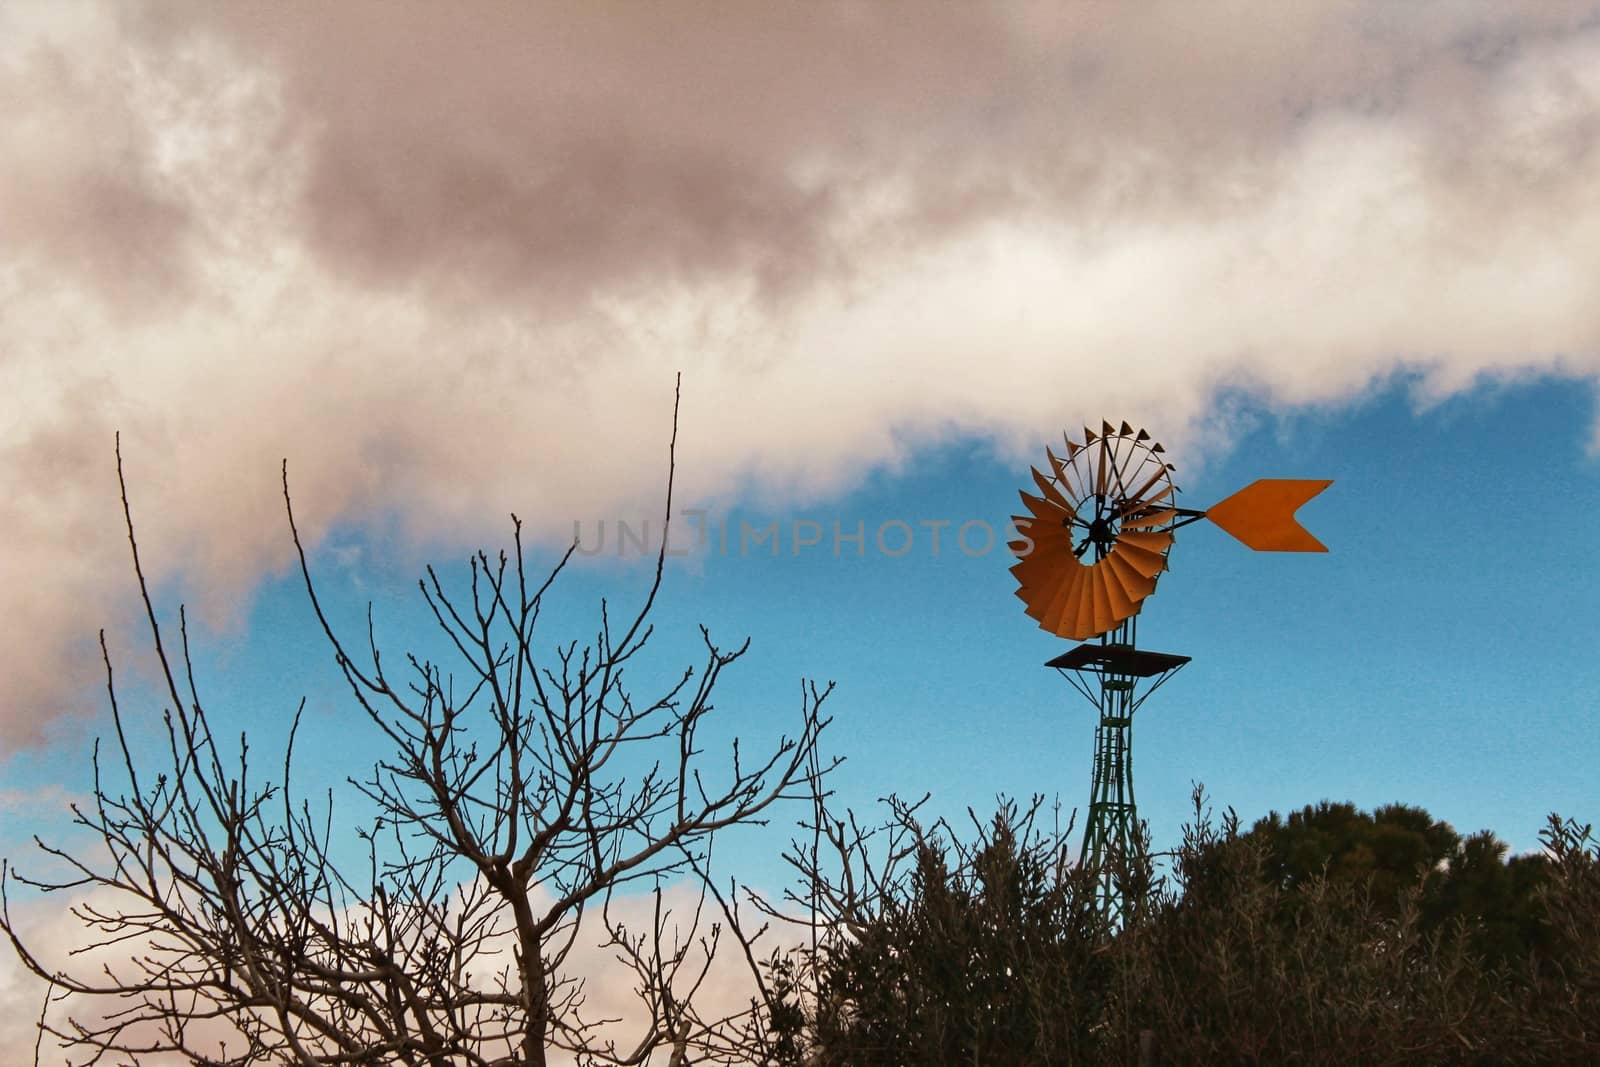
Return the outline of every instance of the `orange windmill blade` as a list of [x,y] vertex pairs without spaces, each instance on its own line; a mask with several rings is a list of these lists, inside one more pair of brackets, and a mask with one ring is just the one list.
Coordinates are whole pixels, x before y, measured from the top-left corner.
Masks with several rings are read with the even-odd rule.
[[1104,421],[1099,432],[1085,427],[1081,441],[1064,435],[1064,456],[1047,449],[1050,472],[1031,471],[1038,494],[1021,493],[1026,514],[1012,517],[1021,538],[1010,546],[1019,561],[1011,568],[1027,613],[1044,629],[1064,638],[1083,640],[1113,631],[1137,614],[1165,569],[1176,529],[1205,517],[1255,551],[1325,552],[1327,548],[1294,520],[1297,509],[1332,483],[1328,480],[1261,479],[1204,512],[1177,507],[1172,465],[1166,461],[1163,447],[1145,430]]

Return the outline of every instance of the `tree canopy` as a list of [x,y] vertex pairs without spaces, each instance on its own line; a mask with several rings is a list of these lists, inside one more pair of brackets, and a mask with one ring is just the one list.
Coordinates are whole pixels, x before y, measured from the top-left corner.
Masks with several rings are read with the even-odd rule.
[[[1515,857],[1487,831],[1464,837],[1420,808],[1392,804],[1369,811],[1327,802],[1259,820],[1246,832],[1231,812],[1216,820],[1197,792],[1195,816],[1162,877],[1114,871],[1138,892],[1119,927],[1108,926],[1094,909],[1095,875],[1070,861],[1064,833],[1039,829],[1037,810],[1006,804],[965,843],[948,825],[921,826],[912,806],[894,806],[876,855],[872,833],[828,831],[838,871],[816,898],[826,903],[827,931],[815,948],[779,962],[789,994],[773,1022],[789,1034],[790,1063],[815,1065],[1118,1064],[1137,1062],[1374,1064],[1584,1062],[1600,1055],[1600,848],[1588,827],[1551,817],[1540,855]],[[816,848],[796,862],[815,869]]]

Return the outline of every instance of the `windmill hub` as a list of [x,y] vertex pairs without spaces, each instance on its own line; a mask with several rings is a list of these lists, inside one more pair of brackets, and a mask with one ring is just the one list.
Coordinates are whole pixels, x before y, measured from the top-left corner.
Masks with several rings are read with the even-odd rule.
[[1088,539],[1100,549],[1107,550],[1115,543],[1117,532],[1116,527],[1111,516],[1106,514],[1094,518],[1090,523],[1088,534]]

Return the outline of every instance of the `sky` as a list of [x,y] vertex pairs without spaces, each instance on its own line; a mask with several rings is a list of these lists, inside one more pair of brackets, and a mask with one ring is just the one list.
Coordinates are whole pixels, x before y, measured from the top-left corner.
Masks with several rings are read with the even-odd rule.
[[[398,648],[429,640],[412,585],[420,566],[504,543],[512,511],[544,554],[583,530],[659,514],[676,376],[682,374],[676,501],[718,523],[781,524],[780,553],[704,550],[668,567],[658,670],[680,667],[702,623],[753,648],[728,680],[727,731],[768,740],[797,718],[801,677],[830,679],[841,802],[932,791],[939,812],[991,807],[997,793],[1087,800],[1092,716],[1043,662],[1065,647],[1021,614],[1003,552],[932,551],[930,521],[1004,523],[1047,442],[1102,417],[1146,427],[1169,448],[1188,507],[1205,507],[1259,476],[1335,479],[1301,514],[1328,556],[1255,555],[1203,523],[1180,532],[1170,572],[1141,615],[1141,640],[1195,660],[1139,713],[1137,795],[1158,844],[1174,842],[1192,781],[1247,818],[1323,799],[1402,800],[1532,849],[1546,811],[1596,819],[1597,585],[1590,557],[1600,505],[1595,383],[1600,371],[1600,182],[1600,8],[1588,3],[1353,3],[1193,4],[491,6],[452,14],[352,3],[312,10],[181,4],[8,5],[0,15],[0,465],[0,783],[6,855],[87,787],[84,754],[109,723],[94,635],[101,626],[138,691],[137,627],[111,447],[119,431],[145,563],[163,608],[195,611],[216,715],[268,743],[304,694],[329,747],[307,757],[306,775],[347,773],[350,727],[294,578],[278,480],[287,458],[301,526],[340,618],[358,620],[370,598]],[[592,633],[598,598],[637,596],[648,573],[603,551],[572,568],[549,641]],[[879,551],[871,532],[898,519],[917,536],[902,557]],[[869,531],[865,552],[833,554],[833,523]],[[762,879],[782,876],[764,843],[741,857]],[[818,522],[827,538],[794,551],[794,522]]]

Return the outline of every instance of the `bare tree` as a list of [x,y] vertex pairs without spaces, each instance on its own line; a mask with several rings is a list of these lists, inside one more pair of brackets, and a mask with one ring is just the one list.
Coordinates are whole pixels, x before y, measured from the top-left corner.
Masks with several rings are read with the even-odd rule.
[[[157,768],[137,760],[102,630],[101,645],[117,744],[111,764],[126,781],[113,788],[96,745],[93,802],[72,812],[104,850],[38,845],[72,874],[52,881],[0,871],[0,922],[24,964],[69,1003],[64,1023],[42,1014],[40,1027],[83,1063],[168,1052],[198,1064],[544,1065],[553,1052],[582,1063],[643,1064],[659,1048],[674,1061],[746,1058],[763,1047],[766,1012],[753,999],[744,1010],[709,1012],[697,997],[722,941],[737,940],[733,961],[754,968],[753,932],[710,881],[710,849],[718,830],[759,821],[777,800],[815,794],[822,706],[832,688],[803,681],[799,730],[753,760],[735,743],[721,775],[706,766],[699,736],[720,677],[748,647],[722,648],[701,628],[705,658],[652,696],[634,692],[625,674],[647,644],[667,547],[665,528],[651,583],[638,610],[614,621],[604,600],[593,643],[559,645],[546,661],[536,640],[542,600],[571,557],[572,548],[544,575],[530,574],[517,517],[512,554],[476,554],[464,592],[449,592],[431,566],[419,584],[424,601],[455,654],[449,667],[409,654],[397,678],[377,646],[371,615],[359,655],[328,621],[295,520],[285,464],[284,502],[307,593],[355,704],[387,741],[369,776],[348,780],[377,810],[354,851],[335,832],[331,797],[314,807],[291,790],[294,730],[283,757],[281,782],[258,782],[244,736],[236,756],[220,747],[194,677],[185,615],[180,607],[176,646],[163,632],[140,561],[119,446],[117,463],[130,549],[164,693],[165,752]],[[88,951],[126,947],[128,955],[100,970],[50,967],[20,936],[4,891],[9,880],[73,897]],[[641,1010],[622,1027],[587,1010],[584,980],[567,964],[575,943],[597,937],[631,970]],[[613,906],[623,889],[654,897],[649,920],[631,929]],[[695,905],[674,916],[660,887],[675,876],[699,886]],[[665,500],[669,523],[677,430],[676,403]]]

